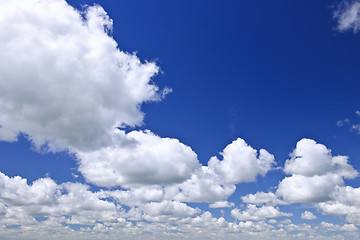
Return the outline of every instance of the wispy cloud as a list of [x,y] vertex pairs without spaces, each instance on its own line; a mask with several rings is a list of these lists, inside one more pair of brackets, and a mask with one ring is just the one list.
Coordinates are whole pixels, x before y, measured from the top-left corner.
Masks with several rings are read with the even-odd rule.
[[340,31],[352,31],[356,34],[360,29],[360,1],[354,0],[352,1],[344,1],[339,4],[333,14],[334,19],[338,20],[337,21],[337,29]]

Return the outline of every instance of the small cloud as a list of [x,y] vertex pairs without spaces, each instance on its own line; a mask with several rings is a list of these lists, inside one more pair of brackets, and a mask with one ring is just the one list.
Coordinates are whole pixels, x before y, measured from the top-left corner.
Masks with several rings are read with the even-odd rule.
[[171,88],[165,87],[161,93],[161,99],[163,99],[169,94],[173,92],[173,90]]
[[359,116],[360,116],[360,111],[358,109],[355,113]]
[[305,211],[305,212],[301,214],[301,218],[303,219],[310,220],[316,219],[316,217],[313,213],[309,211]]
[[360,1],[356,0],[354,1],[344,1],[339,4],[333,14],[333,18],[337,20],[337,30],[341,32],[348,31],[352,31],[356,34],[360,29]]
[[79,175],[72,173],[71,172],[72,177],[76,178],[75,179],[79,177]]
[[349,118],[345,118],[347,119],[337,121],[337,123],[336,123],[338,127],[343,127],[344,125],[348,125],[350,123],[350,119]]
[[356,131],[360,136],[360,124],[356,124],[351,126],[351,130]]
[[211,208],[225,208],[234,207],[235,205],[234,203],[226,201],[219,201],[214,203],[213,203],[208,206]]

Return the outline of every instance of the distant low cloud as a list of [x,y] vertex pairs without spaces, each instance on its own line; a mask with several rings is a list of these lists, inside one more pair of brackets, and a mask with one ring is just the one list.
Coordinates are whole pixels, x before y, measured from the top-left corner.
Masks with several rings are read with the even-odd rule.
[[291,213],[285,213],[280,211],[279,209],[272,206],[267,206],[257,207],[254,205],[249,204],[246,209],[242,211],[238,209],[234,209],[231,211],[231,215],[235,218],[242,221],[246,221],[248,220],[255,221],[264,220],[268,218],[273,218],[288,217],[294,215]]

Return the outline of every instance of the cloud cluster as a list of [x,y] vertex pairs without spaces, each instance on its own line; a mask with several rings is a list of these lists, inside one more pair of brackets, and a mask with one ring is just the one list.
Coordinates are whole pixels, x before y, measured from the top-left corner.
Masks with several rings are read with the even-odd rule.
[[[152,189],[148,187],[141,189],[106,191],[91,191],[88,186],[78,183],[64,183],[59,185],[49,178],[38,179],[29,186],[26,179],[19,177],[12,178],[0,173],[0,226],[0,236],[9,239],[16,239],[20,238],[29,239],[44,239],[65,237],[73,239],[130,239],[134,238],[141,239],[223,239],[246,238],[277,239],[299,239],[300,234],[307,238],[311,236],[320,238],[326,236],[327,239],[337,239],[344,232],[355,239],[358,235],[357,228],[354,224],[337,225],[332,223],[323,222],[317,226],[312,226],[304,224],[295,225],[288,219],[281,221],[277,221],[273,218],[289,217],[293,214],[281,212],[278,208],[271,206],[256,207],[250,204],[243,211],[236,208],[231,211],[232,216],[240,222],[229,222],[222,217],[215,218],[210,212],[191,207],[186,204],[177,201],[161,200],[162,194],[156,189]],[[335,233],[329,236],[329,231]]]
[[243,139],[239,138],[226,147],[221,154],[224,158],[220,161],[216,156],[209,159],[208,166],[204,166],[199,170],[194,172],[190,179],[178,185],[170,186],[166,188],[168,194],[173,195],[173,198],[180,201],[193,202],[215,202],[224,201],[234,192],[236,188],[235,184],[246,182],[251,182],[255,181],[257,176],[263,176],[269,171],[270,171],[275,163],[274,156],[263,149],[258,151],[249,146]]

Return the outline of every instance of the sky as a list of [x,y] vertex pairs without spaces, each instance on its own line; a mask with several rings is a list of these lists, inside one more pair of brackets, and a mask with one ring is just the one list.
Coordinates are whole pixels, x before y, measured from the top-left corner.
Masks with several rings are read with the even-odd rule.
[[360,1],[326,0],[312,1],[258,0],[226,1],[104,0],[0,0],[0,240],[17,239],[256,239],[360,239],[360,67]]

